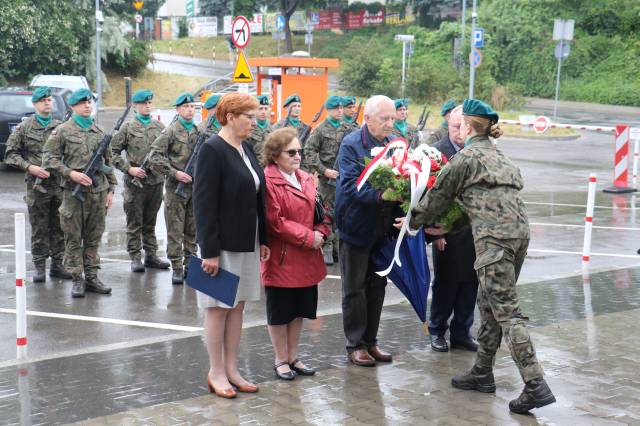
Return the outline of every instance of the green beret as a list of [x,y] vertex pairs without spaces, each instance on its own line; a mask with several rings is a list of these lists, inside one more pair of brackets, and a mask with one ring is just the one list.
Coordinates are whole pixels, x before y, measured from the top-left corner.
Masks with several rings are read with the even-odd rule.
[[408,108],[409,102],[409,100],[405,98],[401,98],[403,99],[396,99],[394,102],[396,110],[404,106]]
[[476,116],[488,118],[492,123],[497,123],[499,119],[498,114],[493,110],[491,106],[482,101],[475,99],[465,99],[463,105],[463,115],[472,116]]
[[342,105],[345,107],[356,104],[356,98],[353,96],[345,96],[343,97],[342,98]]
[[145,89],[138,91],[134,93],[131,99],[131,102],[136,103],[142,103],[153,100],[153,96],[154,96],[152,91]]
[[456,106],[456,104],[454,100],[452,99],[450,99],[443,104],[441,110],[441,115],[444,116],[450,111],[453,110]]
[[334,109],[338,108],[338,107],[342,106],[342,98],[339,96],[330,96],[325,102],[325,107],[327,110]]
[[74,91],[70,96],[68,101],[69,105],[73,106],[79,103],[79,102],[93,100],[93,95],[91,91],[85,88],[84,88]]
[[256,98],[259,102],[260,105],[267,106],[270,104],[269,99],[270,98],[266,95],[260,95],[262,96],[257,96]]
[[34,103],[39,101],[44,98],[52,96],[51,95],[51,90],[52,89],[47,86],[42,86],[37,88],[33,91],[31,101]]
[[180,94],[176,100],[174,104],[175,108],[185,103],[190,103],[194,102],[194,98],[192,94],[187,92]]
[[300,103],[301,101],[301,100],[300,96],[296,94],[292,94],[291,96],[287,97],[283,105],[285,107],[294,102],[296,102]]
[[207,99],[204,105],[205,110],[206,109],[211,109],[216,107],[221,97],[221,95],[212,95],[207,98]]

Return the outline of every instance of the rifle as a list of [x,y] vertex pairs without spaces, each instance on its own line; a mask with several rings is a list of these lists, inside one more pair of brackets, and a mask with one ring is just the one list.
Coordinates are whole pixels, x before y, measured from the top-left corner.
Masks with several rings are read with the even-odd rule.
[[[150,160],[150,153],[148,153],[143,160],[139,167],[140,168],[146,173],[149,174],[152,172],[148,169],[148,164]],[[137,176],[132,178],[132,184],[142,189],[143,188],[143,184],[141,180]],[[170,126],[176,121],[179,115],[175,114],[169,125]]]
[[[33,189],[43,194],[47,194],[48,193],[47,189],[42,186],[43,179],[39,177],[37,177],[34,182]],[[62,123],[68,121],[71,117],[73,113],[74,112],[70,109],[69,108],[63,117]]]
[[426,114],[426,116],[423,121],[419,123],[417,127],[419,131],[421,131],[425,128],[430,112],[429,110]]
[[289,107],[288,109],[288,113],[285,120],[284,125],[283,127],[287,127],[290,123],[290,119],[291,115],[292,107]]
[[[103,161],[104,154],[109,147],[113,134],[119,130],[131,108],[131,104],[128,104],[123,114],[116,122],[114,127],[111,132],[103,136],[92,156],[84,169],[84,174],[88,176],[92,181],[94,186],[96,182],[95,178],[98,172],[101,172],[107,174],[112,172],[112,167],[106,166]],[[82,184],[77,183],[72,191],[72,195],[81,202],[84,202],[85,198],[82,192]]]
[[324,103],[321,108],[318,112],[313,118],[310,124],[306,126],[305,130],[304,130],[299,139],[300,141],[301,147],[304,147],[304,145],[309,136],[312,129],[312,125],[316,123],[319,119],[324,110],[325,106],[324,107]]
[[[418,122],[416,126],[417,127],[419,128],[422,125],[426,124],[425,114],[427,109],[427,106],[426,103],[419,117]],[[428,115],[427,116],[428,118]]]
[[358,120],[361,110],[363,103],[362,99],[359,103],[358,107],[356,111],[356,113],[354,117],[354,123],[359,126],[358,121]]
[[[197,139],[196,144],[187,162],[185,167],[184,172],[190,176],[193,177],[195,167],[198,155],[202,145],[205,141],[206,134],[204,129]],[[174,193],[184,200],[187,200],[187,195],[184,190],[185,184],[184,182],[179,182],[177,187]],[[212,122],[214,117],[213,115],[206,121],[205,130]]]

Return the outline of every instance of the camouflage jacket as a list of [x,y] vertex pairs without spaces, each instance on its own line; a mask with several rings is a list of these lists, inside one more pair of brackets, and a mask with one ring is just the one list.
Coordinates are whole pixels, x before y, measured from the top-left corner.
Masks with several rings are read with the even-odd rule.
[[[125,181],[129,181],[133,178],[128,174],[129,167],[139,167],[142,163],[150,151],[152,143],[158,138],[165,126],[159,121],[152,119],[148,126],[143,125],[139,120],[135,119],[125,123],[113,137],[111,144],[113,155],[113,163],[125,176]],[[148,173],[147,178],[141,180],[142,184],[154,185],[163,182],[163,176],[158,174]],[[126,151],[126,159],[123,152]]]
[[153,172],[160,175],[168,176],[176,182],[175,175],[177,171],[183,171],[195,146],[200,133],[195,125],[189,133],[178,119],[168,127],[164,129],[160,135],[152,144],[150,155],[150,166]]
[[326,169],[334,169],[335,163],[342,140],[347,130],[345,126],[341,125],[335,128],[327,121],[325,120],[312,132],[304,148],[305,158],[305,168],[311,173],[316,172],[323,178]]
[[443,139],[444,136],[448,134],[448,127],[444,125],[444,121],[441,126],[431,133],[426,142],[429,146],[432,146],[438,142]]
[[[414,148],[420,144],[420,134],[416,126],[414,126],[407,122],[406,126],[406,130],[405,134],[400,134],[396,128],[394,128],[394,136],[399,137],[405,138],[410,148]],[[394,137],[392,136],[391,139]]]
[[413,210],[411,225],[414,228],[422,224],[430,225],[446,211],[456,199],[461,203],[470,219],[475,242],[488,236],[500,239],[529,238],[529,225],[525,205],[518,193],[523,187],[523,181],[519,169],[503,154],[494,145],[487,137],[476,136],[472,140],[471,145],[459,151],[443,169],[433,187]]
[[269,122],[263,130],[257,125],[253,128],[249,137],[245,140],[252,148],[255,155],[261,163],[262,161],[261,157],[262,155],[262,148],[266,140],[268,135],[274,130]]
[[[49,137],[54,129],[62,123],[60,120],[53,119],[45,128],[39,123],[34,115],[28,118],[18,125],[15,131],[8,137],[4,162],[25,171],[31,165],[41,166],[42,162],[42,153],[45,142]],[[61,182],[60,176],[54,172],[50,178],[43,180],[43,185],[48,187],[59,186]],[[27,172],[26,177],[26,181],[35,181],[35,177]]]
[[[76,185],[69,177],[72,170],[82,172],[94,153],[104,135],[104,131],[94,122],[89,129],[85,130],[78,125],[74,119],[69,119],[52,131],[44,146],[42,164],[45,169],[59,173],[63,178],[62,184],[67,188],[72,188]],[[112,192],[117,184],[115,173],[112,169],[111,173],[106,174],[101,172],[97,173],[93,180],[93,186],[82,186],[82,191],[95,193],[108,190]],[[113,166],[111,149],[109,146],[102,157],[105,166]]]
[[208,119],[204,121],[198,125],[198,129],[200,133],[204,132],[205,134],[204,141],[208,140],[212,135],[216,134],[220,131],[221,127],[217,127],[216,125],[217,121],[213,121],[207,126]]
[[[299,138],[301,137],[308,125],[301,120],[300,121],[297,127],[292,126],[294,125],[289,124],[288,127],[291,127],[296,129]],[[284,124],[287,118],[283,118],[283,119],[279,121],[274,125],[272,130],[276,130],[280,128],[285,127]]]
[[345,136],[353,131],[358,130],[360,127],[357,121],[350,122],[343,120],[343,125],[346,129],[345,134]]

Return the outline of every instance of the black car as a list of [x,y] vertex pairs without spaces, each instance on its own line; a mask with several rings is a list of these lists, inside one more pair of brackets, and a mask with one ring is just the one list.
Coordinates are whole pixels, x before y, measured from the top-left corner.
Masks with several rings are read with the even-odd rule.
[[[9,136],[15,129],[22,120],[34,114],[35,110],[31,101],[33,90],[28,88],[2,88],[0,91],[0,161],[4,161],[7,140]],[[53,117],[57,119],[62,120],[70,109],[67,101],[72,92],[67,89],[53,89],[52,95],[54,102]]]

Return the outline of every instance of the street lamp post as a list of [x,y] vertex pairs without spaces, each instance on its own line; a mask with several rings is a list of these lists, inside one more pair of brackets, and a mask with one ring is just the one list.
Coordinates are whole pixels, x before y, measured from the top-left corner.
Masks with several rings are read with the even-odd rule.
[[[471,43],[471,52],[473,52],[474,46],[473,34],[476,28],[477,20],[477,0],[473,0],[472,21],[472,37],[470,37]],[[469,92],[469,97],[470,99],[474,97],[475,70],[474,64],[470,64],[470,69]]]
[[95,0],[95,5],[96,35],[96,89],[97,99],[95,100],[96,104],[96,121],[98,117],[102,91],[101,78],[101,61],[100,40],[101,24],[104,20],[102,11],[100,9],[99,0]]

